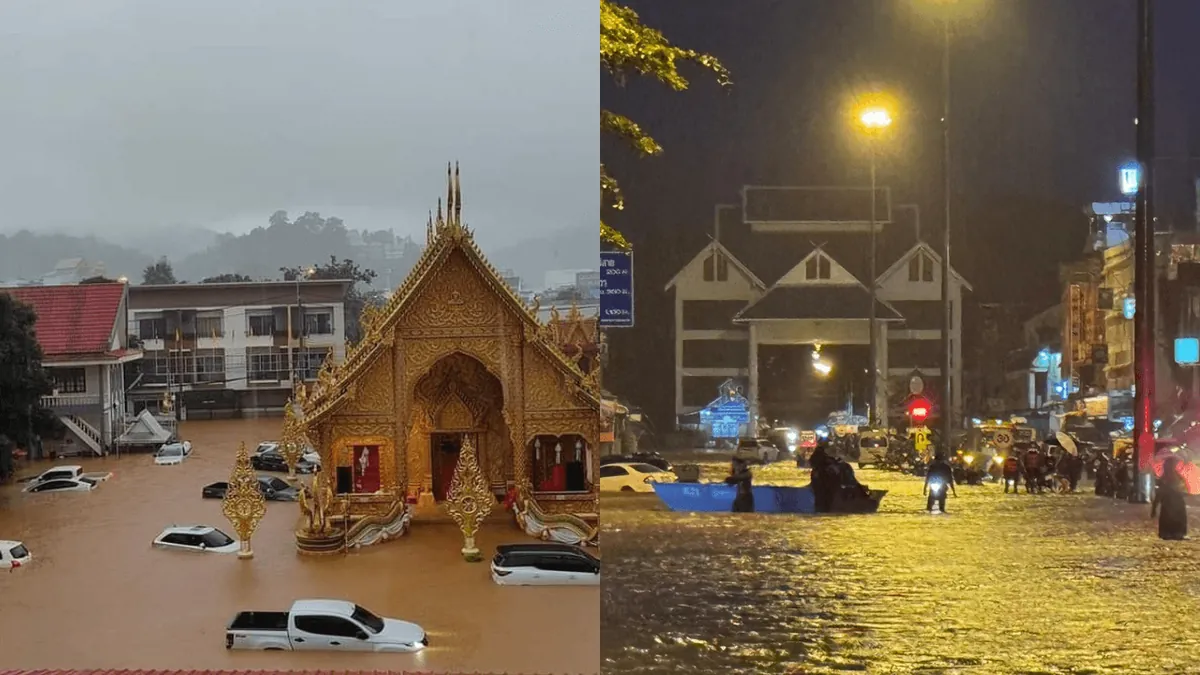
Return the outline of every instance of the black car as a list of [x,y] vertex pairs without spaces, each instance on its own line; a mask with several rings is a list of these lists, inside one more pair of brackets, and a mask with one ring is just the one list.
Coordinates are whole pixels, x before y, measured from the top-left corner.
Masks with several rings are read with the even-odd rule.
[[[273,451],[268,451],[252,456],[251,461],[252,467],[257,471],[284,473],[288,472],[287,462],[280,453]],[[299,474],[310,474],[314,472],[316,465],[304,460],[298,460],[295,471]]]
[[[272,476],[259,476],[258,480],[260,489],[267,500],[272,501],[296,501],[298,497],[298,491],[296,487],[279,478]],[[225,482],[216,482],[204,487],[202,491],[202,497],[208,499],[224,499],[229,485]]]
[[600,461],[600,466],[619,463],[642,463],[649,464],[665,471],[672,471],[672,465],[666,459],[656,452],[638,452],[631,455],[614,455],[602,457]]

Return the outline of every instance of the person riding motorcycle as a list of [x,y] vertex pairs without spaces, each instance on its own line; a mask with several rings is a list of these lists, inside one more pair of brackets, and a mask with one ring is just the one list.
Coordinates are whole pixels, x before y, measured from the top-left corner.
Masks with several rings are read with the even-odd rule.
[[832,485],[827,476],[827,470],[832,460],[827,450],[829,443],[823,440],[819,442],[809,458],[809,465],[811,469],[810,478],[815,500],[815,505],[817,513],[825,513],[830,511],[833,493]]
[[952,467],[947,460],[943,452],[938,452],[928,468],[923,489],[923,495],[928,495],[927,504],[927,511],[932,512],[934,504],[937,503],[940,511],[946,513],[947,490],[953,491],[955,497],[957,497]]

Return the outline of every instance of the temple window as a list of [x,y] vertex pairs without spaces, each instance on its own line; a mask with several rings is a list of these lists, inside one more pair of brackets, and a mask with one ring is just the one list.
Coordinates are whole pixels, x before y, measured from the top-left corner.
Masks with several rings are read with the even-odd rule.
[[582,436],[573,433],[560,436],[546,435],[536,436],[530,443],[528,448],[532,461],[532,481],[536,491],[549,492],[585,492],[590,491],[595,478],[591,474],[590,448]]

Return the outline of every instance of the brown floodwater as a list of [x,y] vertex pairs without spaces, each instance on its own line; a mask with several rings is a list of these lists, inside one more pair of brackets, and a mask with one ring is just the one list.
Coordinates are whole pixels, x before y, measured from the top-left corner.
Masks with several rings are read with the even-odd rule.
[[[312,669],[474,671],[525,673],[596,673],[600,666],[600,590],[595,587],[498,587],[491,582],[488,563],[467,564],[460,557],[461,536],[452,524],[417,522],[404,538],[351,554],[320,558],[297,555],[292,534],[300,515],[296,503],[268,503],[267,514],[253,538],[254,559],[245,562],[232,555],[186,553],[153,549],[150,542],[164,527],[174,524],[208,524],[234,534],[220,511],[221,501],[201,499],[202,486],[228,478],[239,440],[253,446],[278,436],[280,419],[183,423],[181,436],[193,443],[193,455],[181,466],[158,467],[147,454],[59,462],[82,464],[87,471],[112,471],[115,476],[90,493],[22,495],[20,485],[0,486],[0,538],[24,541],[35,555],[33,565],[0,575],[0,664],[7,668],[246,669]],[[284,610],[299,598],[334,598],[354,601],[381,615],[416,622],[428,631],[431,647],[416,655],[325,652],[243,652],[224,649],[224,626],[241,609]],[[496,544],[531,540],[510,521],[485,524],[477,541],[485,553]],[[53,463],[19,465],[18,476],[35,475]]]

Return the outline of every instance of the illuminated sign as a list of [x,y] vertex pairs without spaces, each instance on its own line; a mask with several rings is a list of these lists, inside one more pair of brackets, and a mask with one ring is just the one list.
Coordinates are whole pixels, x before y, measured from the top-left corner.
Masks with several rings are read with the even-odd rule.
[[1174,342],[1174,358],[1176,363],[1180,365],[1195,365],[1200,364],[1200,339],[1194,338],[1177,338]]
[[1134,317],[1136,312],[1136,298],[1131,296],[1123,299],[1122,306],[1122,313],[1124,318],[1131,321]]
[[1140,187],[1140,174],[1139,167],[1135,165],[1120,167],[1119,174],[1119,184],[1122,194],[1127,195],[1132,195],[1137,193]]
[[1071,284],[1069,288],[1069,337],[1073,363],[1084,363],[1088,357],[1090,350],[1085,338],[1084,299],[1083,287],[1079,284]]

